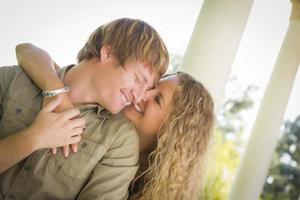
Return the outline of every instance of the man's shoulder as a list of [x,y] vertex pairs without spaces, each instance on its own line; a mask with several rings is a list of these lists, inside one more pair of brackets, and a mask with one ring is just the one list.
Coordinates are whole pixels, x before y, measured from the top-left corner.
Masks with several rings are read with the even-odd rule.
[[10,66],[0,67],[0,79],[1,91],[4,98],[6,99],[5,102],[9,101],[13,101],[16,105],[20,105],[31,108],[36,106],[32,106],[36,104],[37,104],[37,110],[41,109],[40,108],[41,97],[41,91],[25,72],[23,70],[20,66],[16,65],[12,66]]
[[123,160],[125,161],[120,161],[121,163],[123,162],[127,162],[137,164],[138,160],[139,150],[139,141],[137,133],[135,128],[132,123],[128,120],[124,114],[120,113],[120,114],[115,115],[108,121],[107,125],[108,129],[110,126],[110,132],[108,133],[112,139],[109,148],[111,150],[110,152],[117,156],[121,158],[127,158]]
[[97,114],[96,110],[92,110],[96,108],[85,108],[81,113],[81,117],[85,118],[87,122],[87,127],[83,136],[86,140],[94,142],[97,146],[101,146],[105,148],[105,157],[113,157],[117,155],[119,158],[125,157],[128,159],[124,159],[124,162],[137,163],[138,158],[139,146],[139,142],[137,134],[135,129],[131,122],[122,114],[112,115],[104,115],[104,113],[101,113],[102,115]]
[[110,123],[117,125],[115,126],[120,127],[120,131],[134,131],[135,133],[135,129],[133,124],[128,119],[123,112],[120,112],[120,113],[112,115],[111,120],[112,122]]
[[22,70],[22,68],[18,65],[10,65],[6,66],[0,66],[0,72],[3,73],[11,73],[16,72],[20,70]]
[[16,86],[25,87],[23,86],[35,85],[33,81],[30,78],[23,70],[19,65],[14,65],[10,66],[6,66],[0,67],[0,81],[3,82],[5,81],[5,85],[10,86],[11,84],[15,84]]
[[122,142],[125,144],[138,144],[138,138],[137,133],[134,126],[133,125],[122,112],[121,113],[113,115],[108,119],[106,121],[104,127],[108,132],[107,133],[114,139],[112,140]]
[[41,92],[24,72],[20,66],[15,65],[15,66],[0,67],[0,74],[1,96],[1,103],[2,103],[1,107],[3,115],[1,119],[1,123],[0,128],[8,133],[11,132],[16,132],[22,129],[32,123],[41,107]]
[[16,75],[17,74],[20,72],[21,68],[21,67],[17,65],[13,65],[11,66],[1,66],[0,69],[0,85],[2,90],[3,90],[7,89]]
[[81,113],[80,117],[84,117],[87,121],[86,137],[96,141],[103,144],[108,148],[114,143],[118,141],[125,143],[138,143],[137,134],[135,129],[132,123],[126,118],[124,114],[120,113],[115,115],[111,114],[107,111],[101,107],[90,104],[91,105],[83,105],[78,107]]

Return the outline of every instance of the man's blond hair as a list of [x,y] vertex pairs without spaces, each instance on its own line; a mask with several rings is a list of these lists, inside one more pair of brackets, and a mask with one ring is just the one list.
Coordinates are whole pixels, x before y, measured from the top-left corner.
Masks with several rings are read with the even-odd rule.
[[123,19],[118,19],[99,27],[92,33],[84,46],[79,52],[77,58],[79,62],[83,60],[88,60],[94,57],[100,58],[100,50],[103,45],[108,45],[112,48],[112,53],[117,57],[120,65],[124,65],[127,61],[139,61],[144,62],[148,67],[149,65],[151,71],[155,71],[160,78],[165,72],[169,63],[169,55],[166,46],[154,28],[145,22],[137,19],[121,18]]

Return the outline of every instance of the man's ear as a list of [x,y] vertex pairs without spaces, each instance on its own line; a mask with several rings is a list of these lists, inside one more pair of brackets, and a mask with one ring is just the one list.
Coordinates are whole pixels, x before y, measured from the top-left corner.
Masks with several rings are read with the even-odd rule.
[[112,49],[110,45],[103,45],[100,50],[100,58],[101,62],[105,62],[110,60],[112,57]]

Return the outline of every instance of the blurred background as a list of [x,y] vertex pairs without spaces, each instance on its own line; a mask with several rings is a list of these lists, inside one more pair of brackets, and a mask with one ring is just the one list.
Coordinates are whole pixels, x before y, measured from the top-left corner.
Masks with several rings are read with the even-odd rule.
[[[0,66],[16,64],[15,52],[14,48],[19,43],[30,42],[46,50],[60,66],[75,63],[77,53],[92,32],[99,26],[112,20],[123,17],[137,18],[144,20],[154,27],[164,40],[171,55],[171,63],[168,71],[180,70],[182,60],[203,3],[203,0],[180,0],[176,1],[166,0],[138,1],[131,0],[123,1],[111,0],[107,1],[99,0],[54,0],[50,1],[28,0],[21,1],[13,0],[0,0]],[[256,0],[253,4],[233,65],[230,77],[226,85],[221,107],[216,114],[218,121],[215,136],[215,142],[212,160],[209,164],[208,178],[205,195],[201,199],[227,199],[231,189],[240,160],[251,131],[260,103],[268,82],[288,26],[291,9],[291,3],[287,0]],[[281,132],[264,187],[260,198],[265,200],[270,199],[286,200],[298,199],[300,195],[300,144],[300,117],[296,118],[300,113],[300,76],[298,72],[284,117],[281,128]]]

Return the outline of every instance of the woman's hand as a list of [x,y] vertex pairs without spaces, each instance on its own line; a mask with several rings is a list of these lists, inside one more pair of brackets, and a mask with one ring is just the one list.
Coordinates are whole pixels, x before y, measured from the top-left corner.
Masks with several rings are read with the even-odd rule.
[[[17,60],[19,64],[30,78],[33,80],[38,87],[44,90],[52,90],[56,88],[60,88],[64,86],[64,84],[55,71],[59,69],[59,66],[53,61],[51,57],[47,52],[42,49],[38,47],[28,43],[23,43],[25,44],[20,44],[16,46],[16,52]],[[64,98],[62,98],[62,103],[55,110],[55,112],[59,112],[67,110],[73,108],[73,106],[66,93],[60,95]],[[63,154],[68,157],[69,151],[69,145],[63,147]],[[72,147],[73,152],[77,152],[77,144],[73,144]],[[54,98],[45,98],[44,105],[45,105]],[[52,149],[52,153],[56,153],[56,149]]]
[[[59,94],[59,95],[62,99],[60,104],[58,105],[54,111],[54,112],[58,113],[63,112],[70,109],[73,109],[74,107],[70,99],[67,94],[68,93],[61,93],[63,94]],[[69,145],[65,145],[62,148],[63,154],[66,158],[69,154]],[[50,97],[52,98],[46,97],[48,98],[44,98],[43,103],[43,107],[49,103],[51,100],[56,97]],[[71,148],[73,152],[77,152],[78,147],[78,143],[72,143],[71,146]],[[57,149],[56,148],[52,148],[51,150],[53,154],[56,154]]]
[[79,118],[73,119],[81,113],[78,109],[71,109],[67,111],[56,113],[53,112],[60,104],[63,98],[59,96],[50,102],[41,110],[33,124],[29,128],[28,134],[30,134],[30,137],[33,137],[37,147],[37,149],[48,148],[54,148],[60,146],[72,144],[80,142],[82,132],[86,122],[83,118]]

